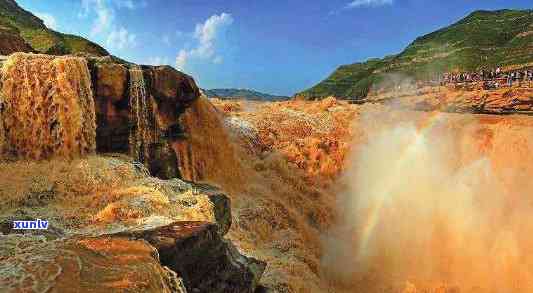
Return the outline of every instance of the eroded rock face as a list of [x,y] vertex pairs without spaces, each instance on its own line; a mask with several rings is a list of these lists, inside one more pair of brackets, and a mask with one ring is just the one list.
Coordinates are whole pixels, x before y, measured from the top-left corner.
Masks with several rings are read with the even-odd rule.
[[199,90],[192,78],[168,66],[138,66],[131,64],[121,63],[109,57],[92,58],[90,63],[93,80],[97,118],[97,152],[109,152],[128,153],[137,160],[145,164],[153,175],[162,178],[170,178],[179,176],[178,164],[176,155],[171,146],[172,142],[182,138],[182,128],[178,120],[181,114],[200,94]]
[[112,102],[118,102],[125,98],[125,93],[126,95],[128,72],[126,66],[116,63],[104,63],[98,64],[95,68],[96,88],[96,92],[97,96],[106,99],[110,100]]
[[158,66],[154,67],[144,67],[151,71],[151,84],[154,96],[158,99],[166,101],[171,104],[176,106],[191,102],[197,98],[200,94],[200,90],[196,85],[192,77],[179,72],[169,66]]
[[102,152],[115,152],[126,153],[129,149],[129,137],[131,129],[130,120],[130,112],[128,108],[128,98],[126,95],[128,71],[124,65],[116,63],[97,63],[91,70],[94,90],[97,121],[97,131],[96,135],[97,147],[97,151]]

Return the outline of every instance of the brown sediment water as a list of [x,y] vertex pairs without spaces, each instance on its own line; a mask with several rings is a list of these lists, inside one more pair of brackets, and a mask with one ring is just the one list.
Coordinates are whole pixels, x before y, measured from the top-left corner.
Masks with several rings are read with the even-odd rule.
[[177,155],[179,168],[182,178],[193,181],[208,181],[219,184],[223,182],[224,188],[240,190],[242,185],[247,179],[237,152],[236,148],[224,126],[223,119],[217,109],[204,97],[200,97],[181,115],[180,122],[184,129],[187,139],[175,141],[172,146]]
[[20,157],[35,159],[42,159],[58,156],[70,157],[94,152],[96,127],[94,102],[91,87],[91,80],[85,59],[74,57],[58,57],[43,55],[17,53],[10,56],[3,66],[2,71],[2,90],[3,110],[1,115],[3,132],[3,153]]
[[[287,292],[389,292],[393,293],[440,292],[533,292],[533,258],[529,252],[533,241],[533,192],[533,155],[533,119],[528,116],[481,115],[410,111],[381,105],[348,106],[342,103],[314,114],[319,102],[292,102],[259,104],[252,111],[240,106],[243,102],[216,101],[217,105],[232,119],[230,125],[237,125],[236,121],[259,134],[251,136],[273,152],[287,154],[274,165],[263,159],[257,169],[263,177],[249,183],[264,187],[255,194],[269,193],[268,201],[281,204],[290,209],[280,210],[267,203],[254,218],[258,225],[237,232],[244,235],[268,231],[268,237],[251,245],[257,248],[270,242],[277,248],[279,226],[271,230],[266,223],[296,223],[285,236],[287,245],[303,250],[288,250],[279,258],[266,257],[269,261],[265,282],[283,287]],[[344,158],[338,168],[341,172],[328,193],[292,188],[303,181],[292,168],[289,174],[277,171],[275,166],[281,166],[296,155],[304,162],[295,166],[304,171],[315,158],[306,146],[306,137],[321,130],[312,128],[303,135],[296,131],[305,125],[287,122],[304,114],[314,122],[322,121],[330,125],[341,123],[324,134],[323,138],[333,138],[339,143],[351,137],[350,147],[325,150],[324,155]],[[322,238],[313,237],[313,229],[308,229],[309,218],[297,217],[303,214],[316,214],[323,211],[319,232]],[[285,257],[294,253],[311,268],[317,255],[321,258],[320,269],[311,273],[295,259],[285,262]],[[336,117],[345,113],[354,113],[352,122],[321,119],[322,115]],[[280,283],[282,271],[290,281],[285,288]],[[311,176],[305,172],[306,177],[322,181],[322,176]],[[280,179],[281,185],[271,184],[276,178]],[[336,133],[335,128],[351,130]],[[269,123],[279,115],[278,123]],[[327,212],[331,205],[336,206],[332,212]],[[288,238],[294,234],[301,238]],[[275,274],[278,279],[268,279]]]
[[532,184],[530,179],[533,174],[533,160],[530,153],[533,148],[533,120],[526,116],[502,116],[409,112],[384,108],[377,111],[366,112],[354,125],[366,137],[355,145],[343,181],[349,187],[338,195],[340,202],[337,212],[342,216],[326,241],[323,259],[323,268],[331,282],[342,292],[533,292],[533,258],[530,253],[533,228]]

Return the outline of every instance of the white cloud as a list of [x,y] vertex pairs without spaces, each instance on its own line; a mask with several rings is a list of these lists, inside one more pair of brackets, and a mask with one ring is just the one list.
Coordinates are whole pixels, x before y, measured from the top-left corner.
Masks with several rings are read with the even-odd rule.
[[129,32],[124,27],[120,27],[120,28],[112,30],[109,34],[106,41],[107,46],[121,50],[124,49],[132,48],[136,46],[136,35]]
[[216,54],[216,43],[217,37],[222,29],[232,24],[234,20],[230,13],[222,13],[219,15],[213,15],[207,19],[204,23],[200,23],[196,25],[193,36],[197,43],[197,44],[194,48],[187,50],[181,49],[176,58],[176,67],[180,70],[185,71],[188,62],[192,59],[197,59],[211,61],[216,64],[221,63],[223,59],[222,57]]
[[183,49],[181,49],[176,58],[176,68],[179,70],[184,71],[185,69],[185,67],[189,58],[189,52]]
[[34,15],[43,20],[44,24],[49,28],[54,29],[52,30],[57,30],[58,27],[57,22],[54,16],[50,14],[46,13],[35,12]]
[[96,17],[93,22],[91,28],[90,35],[94,37],[109,30],[114,22],[114,11],[108,4],[106,0],[81,0],[81,6],[82,8],[78,15],[81,18],[87,18],[93,11]]
[[376,7],[380,6],[391,5],[393,4],[393,0],[353,0],[353,1],[349,3],[344,7],[348,9],[349,9],[361,7]]
[[98,37],[105,41],[106,45],[112,48],[120,50],[136,47],[136,35],[117,23],[115,19],[116,9],[134,9],[146,6],[147,2],[143,0],[142,1],[126,0],[81,0],[81,9],[78,14],[78,17],[82,18],[86,18],[90,16],[94,18],[90,31],[90,37]]
[[195,31],[195,37],[199,39],[200,43],[205,44],[213,42],[216,37],[219,30],[223,27],[229,25],[233,24],[233,19],[231,15],[226,13],[223,13],[219,15],[213,15],[202,24],[197,24]]

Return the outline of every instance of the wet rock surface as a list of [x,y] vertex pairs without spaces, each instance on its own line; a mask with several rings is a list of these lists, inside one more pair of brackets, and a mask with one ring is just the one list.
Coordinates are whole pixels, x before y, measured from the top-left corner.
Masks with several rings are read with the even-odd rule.
[[[0,206],[0,292],[40,291],[63,292],[254,292],[265,269],[265,263],[243,255],[224,237],[231,225],[230,199],[217,188],[204,184],[197,184],[176,179],[166,180],[150,177],[144,166],[113,158],[96,157],[92,159],[80,159],[59,168],[69,173],[75,168],[85,166],[82,172],[94,180],[99,176],[130,176],[122,184],[114,181],[112,195],[99,195],[91,199],[88,195],[79,194],[76,202],[62,201],[64,185],[55,180],[70,181],[62,175],[45,177],[29,172],[28,179],[35,186],[21,192],[22,200],[16,202],[17,208]],[[44,219],[49,221],[47,230],[13,230],[13,220],[31,220]],[[21,204],[33,197],[41,198],[38,206]],[[0,173],[15,167],[0,164]],[[77,185],[85,179],[75,175]],[[6,195],[0,189],[0,200]],[[45,167],[43,172],[56,172]],[[52,166],[60,165],[52,162]]]
[[48,241],[41,237],[33,236],[10,235],[1,237],[0,248],[0,291],[5,292],[155,292],[186,292],[181,281],[174,272],[160,265],[157,252],[154,248],[145,242],[115,237],[85,238],[77,238]]
[[137,239],[145,240],[156,248],[159,253],[162,264],[170,268],[183,278],[185,286],[189,292],[254,292],[265,269],[266,264],[256,259],[241,255],[233,245],[219,234],[217,225],[207,222],[177,222],[170,225],[150,230],[120,233],[119,235]]
[[154,176],[167,179],[179,176],[178,166],[176,155],[171,146],[172,142],[183,137],[182,128],[178,120],[181,114],[200,94],[199,90],[192,78],[168,66],[137,66],[133,64],[124,63],[109,57],[93,58],[89,61],[95,92],[95,99],[97,118],[97,151],[105,153],[117,152],[130,154],[137,160],[145,164]]

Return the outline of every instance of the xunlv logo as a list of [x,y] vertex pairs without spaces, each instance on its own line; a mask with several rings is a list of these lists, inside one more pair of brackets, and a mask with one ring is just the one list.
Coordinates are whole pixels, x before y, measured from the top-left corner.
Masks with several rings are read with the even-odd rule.
[[44,230],[48,229],[48,221],[46,220],[36,219],[38,220],[24,221],[13,221],[13,229],[16,230]]

